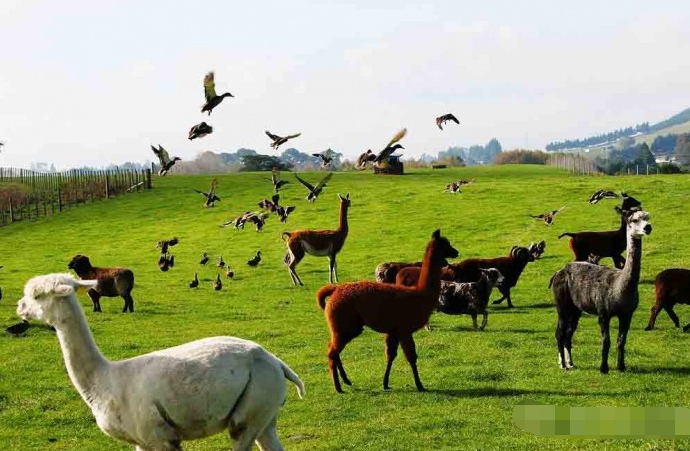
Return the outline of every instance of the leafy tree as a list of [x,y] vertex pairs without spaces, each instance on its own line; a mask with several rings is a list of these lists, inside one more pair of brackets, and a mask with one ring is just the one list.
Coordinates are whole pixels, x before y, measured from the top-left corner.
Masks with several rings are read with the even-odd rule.
[[500,143],[496,138],[492,138],[484,147],[487,162],[493,162],[498,155],[502,152],[502,147]]
[[690,133],[686,133],[678,136],[676,142],[675,151],[675,155],[679,162],[685,165],[690,164]]
[[290,163],[281,161],[278,157],[267,155],[260,155],[262,154],[252,155],[248,154],[241,157],[242,168],[239,170],[244,171],[271,171],[275,166],[280,170],[289,170],[294,166]]
[[656,162],[654,156],[651,151],[649,147],[646,143],[642,143],[638,148],[639,148],[638,154],[635,163],[641,166],[645,166],[647,165],[654,166]]

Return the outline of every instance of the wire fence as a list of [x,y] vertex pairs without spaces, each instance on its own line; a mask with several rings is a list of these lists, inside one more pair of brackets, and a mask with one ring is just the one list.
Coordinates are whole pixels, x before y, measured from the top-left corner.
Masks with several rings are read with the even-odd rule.
[[73,207],[100,199],[107,199],[130,192],[142,191],[151,188],[151,170],[73,170],[57,173],[45,173],[15,168],[0,168],[0,227],[17,221],[30,220],[51,215]]

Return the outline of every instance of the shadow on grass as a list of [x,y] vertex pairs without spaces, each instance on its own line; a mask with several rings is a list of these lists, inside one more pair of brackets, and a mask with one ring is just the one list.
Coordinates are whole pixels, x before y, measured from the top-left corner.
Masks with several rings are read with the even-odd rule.
[[564,396],[570,397],[579,395],[584,396],[616,396],[621,392],[586,392],[575,394],[570,392],[549,390],[508,388],[486,387],[478,387],[480,388],[458,389],[450,389],[446,390],[440,389],[430,389],[429,392],[445,396],[454,397],[472,398],[491,397],[512,397],[528,395],[541,395]]
[[523,308],[528,309],[540,309],[551,308],[555,308],[556,306],[554,302],[542,302],[544,303],[539,303],[535,304],[527,305]]
[[636,374],[646,374],[657,375],[661,374],[686,376],[690,375],[690,367],[661,367],[637,368],[633,367],[629,369],[629,373]]

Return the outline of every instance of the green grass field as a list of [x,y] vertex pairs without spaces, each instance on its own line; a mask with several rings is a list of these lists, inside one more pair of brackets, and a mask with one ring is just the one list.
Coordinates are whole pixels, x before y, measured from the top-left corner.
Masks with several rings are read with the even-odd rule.
[[[129,266],[136,274],[135,314],[121,314],[122,299],[102,299],[103,313],[95,314],[86,295],[79,296],[100,349],[109,359],[121,359],[208,336],[231,335],[254,340],[287,362],[305,381],[308,396],[300,401],[292,385],[277,425],[281,441],[288,450],[563,449],[690,449],[689,441],[619,440],[571,440],[538,437],[517,429],[511,421],[514,404],[527,398],[564,406],[687,406],[690,401],[690,336],[676,329],[663,311],[653,332],[644,332],[653,298],[652,278],[665,267],[690,266],[690,231],[686,203],[690,182],[688,176],[574,177],[552,167],[504,166],[433,171],[415,170],[402,177],[375,176],[370,173],[336,173],[316,204],[307,204],[304,189],[293,181],[283,191],[283,204],[298,206],[285,225],[272,216],[263,232],[219,228],[219,224],[252,208],[271,192],[267,174],[252,173],[220,176],[218,194],[223,198],[216,208],[206,210],[193,188],[207,188],[212,176],[155,178],[153,190],[83,206],[45,220],[15,224],[0,230],[1,325],[16,323],[15,307],[25,281],[33,275],[63,271],[74,253],[87,254],[97,266]],[[307,256],[297,269],[306,286],[293,287],[282,261],[285,249],[279,232],[301,228],[333,228],[337,225],[338,193],[351,193],[350,234],[338,260],[340,281],[372,279],[375,265],[386,260],[419,260],[434,229],[439,227],[461,253],[461,257],[505,255],[511,246],[546,239],[544,258],[528,265],[512,295],[516,309],[492,306],[486,331],[472,332],[470,317],[432,315],[433,331],[416,333],[420,375],[429,392],[418,394],[402,352],[393,367],[390,392],[380,387],[385,366],[383,336],[368,330],[346,348],[341,357],[354,384],[342,396],[335,393],[328,373],[326,351],[329,334],[313,295],[328,279],[327,259]],[[583,317],[574,341],[575,371],[563,372],[558,368],[555,341],[556,312],[547,286],[550,276],[572,258],[566,241],[555,239],[564,231],[614,229],[620,224],[611,199],[589,206],[587,198],[596,189],[624,190],[641,200],[651,216],[654,232],[644,240],[639,306],[628,338],[627,373],[599,374],[600,339],[596,317]],[[103,434],[67,377],[55,333],[37,324],[22,338],[0,337],[0,442],[2,450],[131,450]],[[216,267],[197,265],[203,250],[215,261],[220,253],[236,271],[235,280],[225,281],[221,293],[212,290]],[[158,270],[156,240],[179,236],[175,267],[166,274]],[[185,444],[185,450],[230,450],[229,438],[225,434]],[[444,185],[457,177],[478,179],[459,195],[442,194]],[[551,228],[526,216],[566,206]],[[264,259],[258,268],[249,268],[245,262],[260,248]],[[203,281],[196,291],[186,286],[196,270]],[[688,307],[676,308],[683,324],[690,322]],[[615,345],[609,360],[615,368]],[[310,182],[321,175],[305,174]]]

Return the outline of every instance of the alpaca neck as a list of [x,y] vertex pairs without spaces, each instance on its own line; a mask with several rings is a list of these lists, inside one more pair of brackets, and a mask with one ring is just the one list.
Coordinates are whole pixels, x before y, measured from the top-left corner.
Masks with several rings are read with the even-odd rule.
[[70,297],[57,302],[64,302],[65,308],[69,309],[69,313],[53,324],[55,328],[61,346],[66,367],[70,378],[84,400],[89,404],[96,394],[91,392],[99,373],[108,366],[108,361],[100,354],[83,312],[75,297]]
[[627,258],[624,266],[622,270],[622,277],[627,281],[628,285],[632,284],[636,288],[639,281],[641,266],[641,259],[642,239],[634,237],[628,233],[627,238]]
[[435,303],[440,293],[440,285],[441,265],[436,262],[434,244],[430,243],[426,250],[420,273],[420,276],[417,285],[417,289],[429,296]]
[[347,232],[348,230],[347,209],[348,211],[347,205],[346,207],[344,203],[340,205],[339,220],[339,230],[342,232]]

